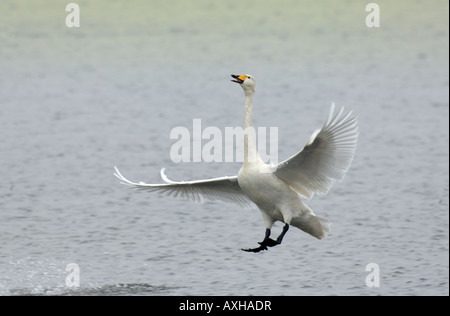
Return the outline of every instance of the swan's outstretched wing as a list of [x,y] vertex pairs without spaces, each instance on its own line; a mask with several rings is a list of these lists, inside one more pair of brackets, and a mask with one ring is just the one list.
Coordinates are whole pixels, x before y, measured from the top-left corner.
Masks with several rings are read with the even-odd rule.
[[253,203],[242,190],[238,183],[237,176],[229,177],[223,177],[204,180],[176,182],[168,179],[164,173],[165,169],[161,169],[161,177],[167,183],[161,184],[149,184],[141,182],[137,183],[132,182],[125,178],[115,166],[115,171],[114,175],[124,184],[129,185],[141,190],[155,191],[167,194],[169,196],[189,198],[195,201],[202,201],[203,199],[212,200],[221,200],[226,202],[235,203],[244,206],[248,206],[253,205]]
[[291,186],[291,188],[309,200],[316,194],[326,194],[334,182],[342,180],[353,159],[357,143],[358,134],[357,117],[351,117],[351,112],[343,115],[344,108],[341,108],[339,112],[334,113],[334,104],[332,104],[328,119],[321,130],[315,131],[306,145],[300,152],[278,165],[274,174]]

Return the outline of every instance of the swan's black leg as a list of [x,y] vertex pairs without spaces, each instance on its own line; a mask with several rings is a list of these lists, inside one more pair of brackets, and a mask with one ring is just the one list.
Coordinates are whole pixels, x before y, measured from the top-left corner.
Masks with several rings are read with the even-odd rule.
[[241,249],[244,251],[249,252],[259,252],[263,250],[267,250],[268,248],[266,247],[272,247],[277,245],[281,243],[284,236],[288,230],[290,225],[286,224],[285,225],[282,232],[279,237],[275,240],[269,238],[271,233],[271,229],[266,229],[265,236],[264,240],[261,242],[259,242],[260,246],[256,248],[245,249]]
[[276,241],[278,243],[276,244],[281,244],[282,240],[283,240],[284,236],[287,232],[289,228],[289,224],[285,224],[283,228],[282,232],[279,236]]

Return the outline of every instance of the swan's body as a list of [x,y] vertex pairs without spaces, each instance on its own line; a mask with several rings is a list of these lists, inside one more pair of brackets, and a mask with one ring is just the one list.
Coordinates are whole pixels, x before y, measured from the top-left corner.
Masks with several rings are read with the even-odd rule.
[[[248,249],[246,251],[258,252],[272,246],[280,244],[290,225],[297,227],[317,238],[321,239],[329,233],[329,224],[327,220],[316,216],[312,211],[301,199],[299,194],[305,198],[311,199],[315,193],[326,194],[334,182],[342,180],[353,158],[356,147],[358,132],[356,117],[350,117],[351,112],[343,116],[343,108],[335,115],[333,104],[327,121],[321,129],[314,132],[304,149],[287,160],[275,166],[265,164],[258,154],[253,136],[251,132],[253,98],[255,91],[255,82],[253,76],[247,75],[237,76],[233,75],[234,81],[240,84],[244,90],[245,98],[244,121],[244,162],[237,176],[185,182],[176,182],[169,180],[161,169],[161,176],[167,184],[156,184],[134,183],[123,177],[116,167],[115,175],[124,183],[142,189],[153,191],[164,191],[170,194],[185,196],[195,200],[203,198],[214,200],[218,199],[239,204],[256,204],[262,213],[266,230],[265,237],[258,248]],[[276,220],[285,223],[282,234],[275,240],[270,239],[270,229]]]

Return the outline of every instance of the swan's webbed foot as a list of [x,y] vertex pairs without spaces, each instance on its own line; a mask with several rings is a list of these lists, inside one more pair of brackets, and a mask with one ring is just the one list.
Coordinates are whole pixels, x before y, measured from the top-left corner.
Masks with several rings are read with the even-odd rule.
[[278,242],[270,238],[267,238],[261,242],[257,242],[261,245],[260,246],[256,248],[242,249],[243,251],[250,252],[259,252],[263,250],[268,250],[267,246],[268,247],[272,247],[275,246],[279,244]]
[[252,252],[256,253],[261,251],[263,250],[267,250],[267,247],[263,246],[259,246],[261,247],[253,248],[243,249],[243,248],[240,250],[247,252]]
[[264,250],[268,250],[267,246],[268,247],[273,247],[277,245],[281,244],[283,238],[289,228],[289,224],[285,224],[285,225],[282,232],[276,241],[270,238],[269,237],[271,233],[270,229],[266,229],[265,237],[263,241],[259,242],[260,246],[256,248],[242,249],[243,251],[256,253]]

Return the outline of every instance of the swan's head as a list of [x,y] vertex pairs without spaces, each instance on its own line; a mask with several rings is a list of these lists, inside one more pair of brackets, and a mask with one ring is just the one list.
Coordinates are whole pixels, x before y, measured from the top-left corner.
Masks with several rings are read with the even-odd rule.
[[255,90],[255,80],[253,76],[248,74],[244,74],[246,75],[230,75],[234,78],[233,82],[239,83],[244,90],[244,92],[254,92]]

